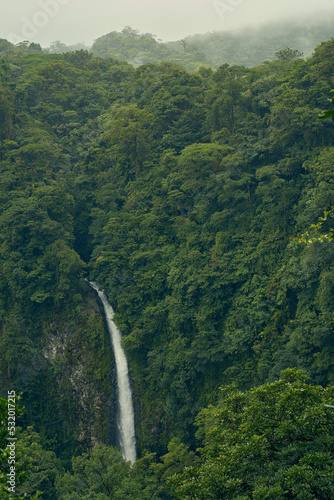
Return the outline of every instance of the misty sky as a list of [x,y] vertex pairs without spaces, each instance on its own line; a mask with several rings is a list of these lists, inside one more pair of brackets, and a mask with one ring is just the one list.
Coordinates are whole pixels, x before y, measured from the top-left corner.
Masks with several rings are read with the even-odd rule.
[[120,31],[126,26],[130,26],[134,29],[155,34],[164,41],[180,39],[188,35],[216,30],[223,30],[245,25],[280,19],[301,18],[308,14],[329,10],[333,11],[333,0],[13,0],[1,0],[0,38],[6,38],[15,44],[20,40],[29,40],[47,46],[53,41],[60,40],[67,44],[84,42],[90,45],[97,38],[112,31]]

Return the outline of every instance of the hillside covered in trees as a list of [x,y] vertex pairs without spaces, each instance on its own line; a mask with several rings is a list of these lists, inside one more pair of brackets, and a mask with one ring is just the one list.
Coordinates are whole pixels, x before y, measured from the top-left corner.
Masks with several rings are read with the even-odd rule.
[[[1,396],[7,399],[7,389],[22,393],[19,407],[24,406],[18,443],[18,495],[35,495],[38,489],[44,499],[140,499],[276,498],[325,499],[333,497],[333,411],[324,405],[333,403],[334,246],[331,238],[334,173],[333,118],[321,120],[317,116],[332,107],[334,39],[321,43],[306,61],[282,45],[278,58],[253,67],[223,64],[216,70],[204,67],[192,72],[173,62],[150,63],[135,67],[126,62],[81,51],[46,55],[35,45],[17,50],[1,42],[8,57],[0,59],[0,364]],[[113,361],[99,306],[84,277],[98,282],[113,304],[129,362],[133,387],[139,461],[131,468],[112,445],[115,425],[115,387]],[[5,432],[0,433],[1,465],[6,465]],[[0,400],[0,415],[3,423],[6,401]],[[0,474],[3,498],[10,498]]]
[[218,31],[188,36],[181,40],[169,42],[164,42],[151,33],[140,33],[140,31],[127,26],[121,32],[113,31],[96,39],[91,47],[81,43],[67,45],[59,40],[55,41],[48,47],[43,48],[37,43],[24,42],[14,45],[5,40],[0,40],[0,52],[2,57],[10,60],[27,51],[57,54],[82,50],[87,50],[95,56],[102,57],[110,57],[130,63],[134,68],[145,64],[167,62],[179,64],[189,71],[197,71],[201,66],[210,67],[216,70],[221,64],[240,65],[251,67],[262,64],[266,60],[275,60],[277,52],[288,47],[301,56],[306,58],[311,56],[315,47],[323,41],[331,38],[333,34],[334,11],[329,11],[325,15],[311,16],[300,16],[299,20],[278,21],[256,26],[251,26],[233,30]]
[[333,35],[332,24],[333,26],[334,11],[325,17],[312,18],[301,15],[298,20],[278,21],[256,26],[251,26],[229,31],[216,31],[209,33],[189,36],[181,41],[167,43],[168,48],[176,50],[180,53],[184,52],[189,53],[196,51],[200,53],[215,67],[225,63],[232,65],[243,65],[247,67],[257,66],[266,60],[275,60],[275,54],[282,48],[289,47],[301,53],[306,57],[310,57],[315,47],[325,40],[330,39]]

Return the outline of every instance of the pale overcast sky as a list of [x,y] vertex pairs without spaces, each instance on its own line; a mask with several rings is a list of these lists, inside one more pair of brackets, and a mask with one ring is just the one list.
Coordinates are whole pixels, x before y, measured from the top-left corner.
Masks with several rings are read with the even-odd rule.
[[192,34],[225,29],[283,18],[300,18],[307,14],[333,10],[334,6],[333,0],[135,0],[1,0],[0,38],[6,38],[15,43],[21,40],[28,40],[40,43],[45,46],[56,40],[60,40],[67,44],[85,42],[90,45],[97,38],[112,31],[121,31],[126,25],[143,32],[153,33],[164,41],[176,40]]

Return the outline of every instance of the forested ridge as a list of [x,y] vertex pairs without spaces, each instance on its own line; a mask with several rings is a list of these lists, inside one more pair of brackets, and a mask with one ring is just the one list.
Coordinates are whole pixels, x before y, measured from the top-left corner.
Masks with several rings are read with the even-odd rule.
[[[26,406],[20,419],[18,495],[35,495],[38,489],[44,499],[211,499],[333,498],[333,411],[324,405],[333,403],[333,244],[331,236],[334,174],[333,119],[319,120],[318,115],[332,107],[334,39],[321,43],[310,58],[303,60],[298,51],[282,47],[275,59],[254,67],[221,65],[216,71],[203,66],[191,73],[172,61],[135,67],[123,61],[79,51],[60,54],[43,54],[34,45],[0,60],[0,362],[1,396],[7,398],[7,389],[23,393],[18,407]],[[113,446],[114,384],[113,362],[100,311],[84,277],[95,281],[104,289],[116,313],[130,367],[133,388],[139,461],[131,468]],[[5,413],[5,401],[0,399],[1,420]],[[2,451],[7,434],[0,434]],[[0,463],[6,466],[6,450]]]
[[164,42],[153,33],[143,33],[126,25],[121,31],[113,31],[96,39],[91,47],[83,43],[68,45],[59,40],[54,41],[46,48],[37,43],[25,41],[15,45],[6,40],[0,39],[0,49],[1,57],[10,60],[27,51],[55,54],[59,54],[81,50],[87,50],[95,56],[104,57],[110,57],[126,61],[135,67],[151,63],[155,64],[163,62],[168,62],[180,64],[189,71],[197,71],[201,66],[210,67],[216,69],[223,64],[236,65],[243,65],[247,67],[253,67],[260,64],[266,60],[274,61],[277,52],[284,48],[289,47],[305,58],[310,57],[316,47],[323,41],[331,38],[334,18],[334,11],[316,15],[299,14],[298,19],[284,20],[278,20],[261,25],[253,26],[244,26],[238,29],[222,30],[188,36],[182,39],[175,41]]

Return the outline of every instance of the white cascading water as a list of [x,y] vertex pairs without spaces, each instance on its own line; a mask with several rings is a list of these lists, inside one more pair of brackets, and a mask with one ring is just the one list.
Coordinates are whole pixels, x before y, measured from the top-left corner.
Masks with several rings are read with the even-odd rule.
[[118,413],[117,422],[119,437],[119,442],[122,454],[126,461],[131,461],[132,465],[136,460],[136,444],[135,435],[134,414],[127,360],[123,349],[121,345],[121,334],[113,321],[114,312],[103,291],[100,290],[97,284],[93,282],[89,282],[90,286],[96,291],[103,305],[115,357],[117,374],[118,394]]

